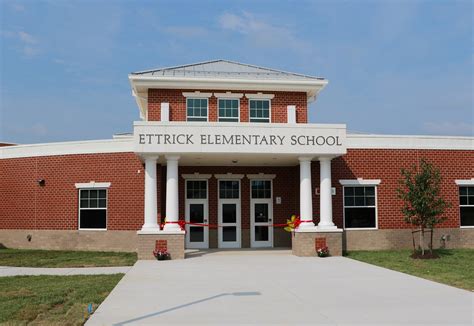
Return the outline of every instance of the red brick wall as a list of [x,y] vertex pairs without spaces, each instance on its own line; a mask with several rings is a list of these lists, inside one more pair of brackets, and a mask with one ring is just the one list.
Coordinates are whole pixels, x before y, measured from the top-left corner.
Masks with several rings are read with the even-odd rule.
[[[107,226],[109,230],[137,230],[143,225],[144,177],[143,166],[134,153],[118,153],[116,154],[101,154],[71,155],[9,159],[0,160],[0,229],[78,229],[78,191],[75,187],[75,183],[86,183],[91,181],[102,182],[112,182],[108,192],[108,205]],[[37,185],[40,178],[45,180],[45,186]]]
[[[458,187],[455,183],[455,179],[469,179],[474,177],[474,151],[426,150],[399,150],[377,149],[352,149],[344,156],[332,160],[332,186],[336,188],[336,196],[333,196],[333,215],[334,221],[339,227],[343,227],[343,189],[339,182],[340,179],[354,179],[358,178],[371,179],[382,179],[377,189],[378,229],[395,229],[410,228],[410,225],[405,223],[401,211],[402,202],[397,197],[396,191],[400,177],[400,171],[402,167],[408,168],[417,163],[423,158],[440,168],[443,179],[441,193],[452,205],[445,213],[447,220],[439,227],[459,227],[459,208]],[[313,189],[319,185],[319,162],[312,162]],[[319,220],[319,196],[313,195],[313,208],[315,216]]]
[[[148,121],[161,121],[161,102],[168,102],[170,106],[170,121],[186,121],[186,98],[182,95],[182,91],[191,92],[195,90],[180,90],[158,89],[149,89],[148,94]],[[271,121],[275,123],[287,123],[287,105],[296,105],[297,123],[307,123],[307,97],[305,92],[268,92],[262,91],[262,93],[270,93],[276,95],[271,101]],[[244,97],[240,99],[240,116],[241,122],[249,122],[249,116],[248,99]],[[217,102],[217,98],[213,96],[209,99],[209,121],[217,121],[218,115]],[[257,92],[252,92],[240,90],[231,92],[236,93],[241,93],[248,94]],[[215,92],[222,93],[222,90],[199,90],[202,92]]]

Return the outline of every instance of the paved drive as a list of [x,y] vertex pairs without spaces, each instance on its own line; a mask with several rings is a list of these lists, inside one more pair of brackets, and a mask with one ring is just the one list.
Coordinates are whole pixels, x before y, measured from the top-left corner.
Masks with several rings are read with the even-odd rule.
[[371,325],[421,325],[473,325],[473,293],[341,257],[325,258],[327,259],[294,257],[287,251],[262,251],[256,252],[244,251],[240,252],[197,252],[191,259],[172,261],[139,261],[125,276],[93,315],[86,325],[135,324],[287,324],[308,324],[343,325],[348,324]]
[[67,268],[44,268],[24,267],[20,267],[0,266],[0,277],[10,276],[25,275],[85,275],[102,274],[106,274],[127,273],[133,266],[115,267],[89,267]]

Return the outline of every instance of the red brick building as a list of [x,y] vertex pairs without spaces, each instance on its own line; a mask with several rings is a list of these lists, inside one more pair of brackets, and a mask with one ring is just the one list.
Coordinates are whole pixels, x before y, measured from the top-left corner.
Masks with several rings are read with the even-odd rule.
[[[444,215],[448,218],[435,233],[435,246],[474,248],[474,137],[403,136],[349,134],[344,124],[308,124],[308,103],[314,101],[327,83],[325,79],[221,60],[196,64],[134,73],[128,77],[140,111],[141,121],[135,122],[133,135],[116,135],[108,140],[5,146],[0,149],[0,243],[7,247],[138,251],[141,258],[149,258],[157,240],[164,240],[175,259],[184,257],[184,248],[292,247],[295,255],[314,255],[316,242],[327,244],[334,255],[344,250],[399,248],[411,246],[411,227],[404,222],[396,192],[401,168],[411,166],[423,158],[439,167],[443,177],[442,194],[451,204]],[[300,215],[301,223],[292,235],[281,227],[292,214]]]

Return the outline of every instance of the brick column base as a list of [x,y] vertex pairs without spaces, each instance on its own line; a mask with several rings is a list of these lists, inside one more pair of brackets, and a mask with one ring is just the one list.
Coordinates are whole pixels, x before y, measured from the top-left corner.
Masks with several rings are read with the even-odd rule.
[[321,246],[324,243],[329,249],[330,256],[342,256],[342,229],[337,229],[333,231],[298,232],[292,232],[292,253],[297,256],[304,257],[317,257],[316,250],[317,245]]
[[157,245],[162,246],[166,243],[167,250],[170,254],[172,260],[185,258],[185,236],[184,232],[177,234],[176,233],[168,234],[164,232],[162,233],[145,234],[138,231],[138,239],[137,254],[139,260],[151,260],[156,259],[153,254],[153,252]]

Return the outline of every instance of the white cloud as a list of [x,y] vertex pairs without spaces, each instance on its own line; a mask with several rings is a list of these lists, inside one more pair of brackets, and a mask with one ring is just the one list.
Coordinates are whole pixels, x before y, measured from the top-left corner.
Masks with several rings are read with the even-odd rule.
[[431,134],[438,135],[463,135],[474,136],[474,127],[473,123],[459,122],[442,121],[440,122],[425,122],[423,125],[423,130]]
[[218,22],[220,27],[223,29],[235,32],[245,36],[249,40],[257,46],[267,48],[276,48],[290,50],[300,53],[307,54],[311,49],[310,43],[297,37],[293,31],[289,27],[275,24],[268,21],[263,17],[248,12],[244,12],[241,14],[225,13],[219,16]]
[[34,56],[40,53],[39,40],[31,34],[24,31],[2,31],[1,34],[3,37],[14,40],[19,44],[18,49],[19,52],[28,57]]

